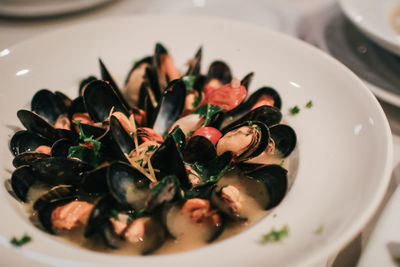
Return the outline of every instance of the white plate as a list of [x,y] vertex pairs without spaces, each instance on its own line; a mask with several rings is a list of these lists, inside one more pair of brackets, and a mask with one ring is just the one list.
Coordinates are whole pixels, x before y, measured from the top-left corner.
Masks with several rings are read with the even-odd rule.
[[39,17],[50,16],[54,16],[72,13],[80,11],[86,10],[103,5],[113,0],[0,0],[0,15],[10,17],[30,18]]
[[394,53],[400,55],[400,34],[394,30],[394,29],[391,25],[391,16],[396,8],[400,9],[400,2],[397,0],[340,0],[341,7],[349,19],[362,31],[370,38],[383,47]]
[[[275,209],[276,217],[267,217],[246,231],[227,240],[185,253],[163,256],[133,257],[112,256],[77,248],[61,242],[34,227],[25,217],[18,203],[0,186],[0,211],[3,215],[0,221],[0,252],[2,261],[16,264],[28,260],[56,265],[82,265],[93,263],[120,265],[178,266],[295,266],[312,264],[320,261],[336,252],[359,232],[373,214],[384,194],[390,177],[392,156],[391,134],[384,114],[375,98],[357,77],[337,61],[309,45],[287,36],[267,30],[261,27],[229,20],[198,16],[158,15],[150,15],[102,20],[45,34],[10,48],[8,52],[0,51],[1,94],[0,105],[2,112],[0,119],[2,141],[0,160],[4,166],[1,177],[8,178],[12,157],[5,143],[12,133],[11,126],[18,125],[16,111],[27,104],[38,89],[43,88],[66,91],[71,97],[76,95],[78,81],[90,74],[98,74],[97,60],[100,56],[121,83],[133,61],[151,53],[156,42],[161,41],[170,51],[178,66],[182,66],[201,44],[204,52],[203,72],[214,59],[223,59],[230,64],[235,76],[242,77],[250,71],[255,71],[255,78],[251,86],[253,90],[263,85],[271,85],[279,91],[283,100],[282,110],[286,120],[298,133],[298,162],[297,177],[291,190],[280,205]],[[264,245],[260,244],[261,235],[270,231],[272,227],[279,228],[287,224],[291,234],[280,243]],[[12,249],[7,241],[14,235],[21,235],[25,232],[33,236],[34,241],[19,249]],[[298,104],[302,111],[296,116],[288,115],[288,109]],[[303,107],[310,99],[315,103],[311,110]],[[320,234],[314,233],[322,226],[323,230]]]

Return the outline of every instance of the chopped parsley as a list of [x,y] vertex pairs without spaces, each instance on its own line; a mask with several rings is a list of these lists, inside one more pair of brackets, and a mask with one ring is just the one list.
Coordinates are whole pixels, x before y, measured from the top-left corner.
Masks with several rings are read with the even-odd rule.
[[11,244],[17,247],[20,247],[32,241],[32,238],[26,234],[24,234],[22,238],[18,239],[15,237],[13,237],[10,241]]
[[140,164],[140,166],[144,167],[143,166],[143,159],[140,159],[136,161]]
[[314,233],[317,235],[318,235],[322,234],[323,230],[323,225],[321,224],[316,230]]
[[281,167],[284,166],[285,160],[282,160],[280,164]]
[[300,111],[300,109],[297,105],[295,106],[289,110],[292,115],[295,115],[299,113]]
[[313,105],[313,103],[311,99],[310,102],[309,100],[305,106],[308,108],[311,108]]
[[222,111],[222,107],[214,105],[208,104],[203,106],[202,106],[195,111],[194,114],[198,114],[204,117],[205,119],[205,120],[202,126],[207,126],[207,125],[212,117],[216,114]]
[[193,89],[196,77],[193,75],[189,75],[182,77],[182,80],[184,83],[185,84],[187,93],[191,91]]
[[196,99],[192,102],[192,106],[195,108],[200,104],[202,99],[201,95],[199,95],[199,96],[195,98]]
[[187,136],[188,138],[192,136],[195,131],[192,131],[188,132]]
[[72,121],[79,127],[80,133],[79,137],[81,144],[76,146],[72,146],[69,148],[68,155],[69,158],[77,158],[88,163],[94,167],[98,167],[101,163],[101,158],[100,154],[101,142],[94,139],[93,136],[87,136],[84,132],[80,121]]
[[146,152],[145,153],[151,152],[156,150],[158,147],[159,146],[154,145],[150,145],[149,147],[148,145]]
[[115,220],[119,220],[118,213],[119,212],[115,209],[111,209],[111,215]]
[[274,242],[278,242],[282,240],[283,238],[288,236],[289,232],[288,226],[285,225],[282,229],[277,231],[274,229],[273,229],[268,233],[262,236],[262,243],[266,244],[267,243]]

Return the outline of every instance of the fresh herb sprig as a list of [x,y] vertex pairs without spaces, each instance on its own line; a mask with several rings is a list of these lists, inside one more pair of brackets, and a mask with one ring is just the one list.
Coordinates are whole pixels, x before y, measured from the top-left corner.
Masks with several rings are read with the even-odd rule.
[[277,242],[281,241],[284,237],[287,237],[289,233],[289,229],[287,225],[285,225],[281,230],[277,230],[273,229],[268,233],[262,236],[262,243],[266,244],[267,243],[273,242]]
[[195,111],[194,114],[198,114],[204,117],[205,119],[205,120],[202,126],[207,126],[211,118],[216,114],[221,111],[222,111],[222,107],[210,104],[209,104],[202,106]]
[[10,241],[11,244],[17,247],[20,247],[32,241],[32,239],[29,235],[25,234],[19,239],[15,237],[13,237]]

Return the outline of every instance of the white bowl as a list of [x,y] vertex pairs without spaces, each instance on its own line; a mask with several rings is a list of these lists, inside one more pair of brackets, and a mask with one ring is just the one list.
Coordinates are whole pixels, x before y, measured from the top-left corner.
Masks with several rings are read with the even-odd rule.
[[[289,170],[298,173],[294,185],[281,204],[274,210],[275,216],[268,216],[249,229],[231,238],[200,249],[178,254],[142,257],[114,256],[81,249],[59,241],[34,227],[28,220],[17,202],[6,192],[5,188],[0,187],[0,234],[2,262],[14,264],[30,261],[55,265],[85,265],[93,263],[114,265],[179,266],[296,266],[317,263],[336,252],[359,232],[375,211],[387,187],[391,171],[392,150],[391,135],[386,118],[375,98],[357,77],[337,61],[306,44],[293,38],[252,25],[228,20],[200,16],[146,15],[102,20],[45,34],[0,52],[1,116],[1,134],[3,142],[0,155],[3,165],[2,176],[6,180],[10,175],[12,157],[6,144],[14,126],[21,124],[17,121],[16,110],[27,106],[32,96],[38,89],[45,88],[67,92],[71,96],[76,96],[79,81],[90,74],[98,74],[98,57],[102,58],[117,79],[121,83],[134,60],[151,54],[157,41],[162,42],[169,50],[178,66],[183,66],[199,46],[203,46],[204,57],[203,72],[214,59],[222,59],[229,63],[236,77],[242,77],[250,71],[255,71],[255,77],[251,86],[253,90],[264,85],[273,86],[279,91],[283,100],[282,111],[288,124],[294,127],[298,136],[298,168]],[[288,237],[279,243],[260,245],[261,236],[274,228],[280,228],[287,224],[290,232]],[[8,241],[14,235],[21,235],[26,232],[33,237],[34,241],[19,249],[12,249]],[[300,106],[301,112],[294,116],[288,114],[289,107]],[[313,107],[309,109],[304,107],[309,100],[313,101]],[[319,234],[314,233],[322,226],[324,230]]]
[[391,16],[395,9],[400,7],[399,1],[395,0],[340,0],[339,2],[345,14],[361,31],[378,44],[390,51],[400,56],[400,34],[394,30],[394,29],[391,25]]

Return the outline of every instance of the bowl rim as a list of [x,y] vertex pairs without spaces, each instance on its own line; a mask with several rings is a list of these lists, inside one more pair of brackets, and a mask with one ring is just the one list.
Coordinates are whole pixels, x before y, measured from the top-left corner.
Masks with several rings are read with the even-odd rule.
[[[45,32],[8,47],[9,50],[18,50],[32,42],[37,42],[44,37],[48,37],[54,34],[61,33],[67,31],[75,31],[84,25],[86,27],[109,21],[159,18],[170,19],[189,19],[199,20],[204,19],[211,20],[215,23],[227,23],[251,27],[263,32],[267,35],[276,36],[280,38],[286,42],[290,42],[304,49],[308,49],[318,57],[323,58],[331,65],[333,64],[352,77],[352,78],[362,92],[373,101],[377,109],[377,113],[384,124],[384,135],[385,143],[386,159],[381,175],[382,177],[379,186],[370,202],[369,206],[363,211],[362,215],[349,226],[339,237],[320,248],[317,253],[312,253],[304,257],[302,263],[304,266],[322,262],[330,257],[341,249],[358,235],[375,213],[384,196],[390,181],[392,171],[393,149],[392,136],[388,121],[382,108],[376,98],[364,83],[349,69],[336,59],[319,49],[295,37],[260,26],[256,24],[208,15],[188,14],[142,14],[138,15],[130,15],[97,19],[80,24],[76,24]],[[168,254],[169,256],[174,254]]]

